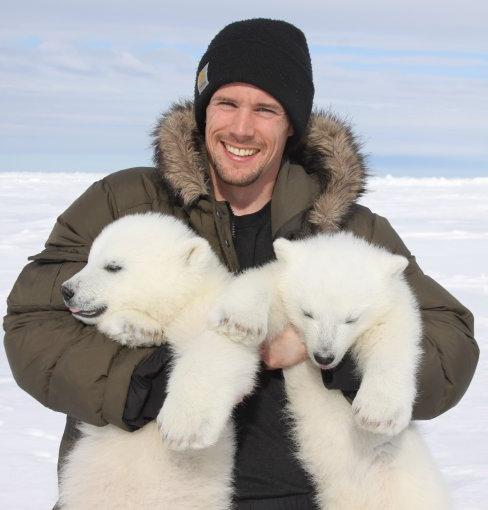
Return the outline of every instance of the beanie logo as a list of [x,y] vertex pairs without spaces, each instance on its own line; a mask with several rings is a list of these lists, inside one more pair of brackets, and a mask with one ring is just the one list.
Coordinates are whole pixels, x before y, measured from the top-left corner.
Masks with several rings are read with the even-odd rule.
[[197,82],[197,87],[200,94],[204,91],[205,88],[209,85],[208,76],[208,71],[209,63],[207,63],[201,70],[198,75]]

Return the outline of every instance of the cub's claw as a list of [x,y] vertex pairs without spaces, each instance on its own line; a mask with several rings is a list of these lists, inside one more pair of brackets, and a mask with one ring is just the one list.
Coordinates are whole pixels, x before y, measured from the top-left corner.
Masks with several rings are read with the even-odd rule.
[[241,323],[228,317],[222,317],[213,327],[215,331],[224,336],[237,343],[240,343],[244,345],[258,345],[262,343],[266,336],[266,324],[256,325]]
[[352,404],[352,411],[356,422],[358,426],[370,432],[395,436],[407,427],[411,418],[411,406],[401,403],[390,397],[377,393],[369,398],[361,389]]
[[[169,448],[174,450],[200,449],[209,447],[215,444],[218,440],[227,422],[228,416],[219,409],[205,408],[198,409],[190,403],[178,402],[174,399],[175,402],[168,401],[168,396],[157,418],[158,427],[164,444]],[[230,417],[230,410],[228,414]]]

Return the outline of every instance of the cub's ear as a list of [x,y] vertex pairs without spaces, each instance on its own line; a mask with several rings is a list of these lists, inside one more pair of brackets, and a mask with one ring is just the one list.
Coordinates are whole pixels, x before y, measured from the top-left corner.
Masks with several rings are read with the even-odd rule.
[[211,249],[209,244],[204,238],[196,237],[191,239],[184,242],[183,250],[181,255],[184,262],[187,266],[203,263],[208,260]]
[[409,263],[406,257],[400,255],[388,254],[388,258],[385,264],[387,271],[392,277],[396,277],[400,275],[405,270]]
[[275,240],[273,244],[274,251],[276,256],[277,260],[286,262],[290,256],[293,249],[293,243],[290,241],[283,238],[278,238],[280,239]]

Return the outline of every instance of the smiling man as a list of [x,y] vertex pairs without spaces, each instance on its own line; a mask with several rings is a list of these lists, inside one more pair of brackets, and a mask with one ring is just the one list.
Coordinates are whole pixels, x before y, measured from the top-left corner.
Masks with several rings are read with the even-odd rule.
[[234,83],[220,87],[214,94],[206,110],[205,140],[210,164],[210,171],[217,200],[228,199],[232,206],[234,213],[241,214],[251,213],[265,205],[271,198],[273,188],[280,168],[285,146],[293,131],[284,108],[269,94],[255,86],[243,83]]
[[272,173],[271,179],[276,180],[287,139],[294,133],[283,106],[269,94],[255,86],[243,83],[234,83],[220,87],[212,97],[206,110],[206,119],[205,138],[213,177],[230,186],[240,186],[246,190],[265,174]]
[[[291,24],[277,20],[255,19],[231,23],[215,36],[200,61],[196,75],[194,103],[175,104],[160,121],[154,133],[155,168],[133,168],[114,173],[95,183],[59,217],[42,253],[34,256],[20,275],[8,299],[5,344],[12,371],[19,385],[48,407],[67,414],[67,424],[60,451],[60,462],[78,436],[76,422],[81,421],[102,426],[108,423],[133,431],[156,417],[162,405],[172,355],[168,349],[125,349],[92,328],[74,319],[63,303],[59,286],[84,266],[93,240],[105,225],[124,215],[138,212],[157,211],[178,216],[209,242],[224,264],[233,272],[266,263],[274,257],[272,241],[280,236],[291,239],[323,231],[347,230],[410,259],[405,274],[422,308],[424,353],[418,376],[418,395],[413,413],[415,419],[431,419],[458,403],[472,378],[479,353],[473,337],[473,316],[464,306],[420,270],[415,260],[387,220],[356,203],[365,188],[366,168],[350,128],[335,116],[319,112],[311,114],[314,89],[310,56],[304,34]],[[284,410],[285,398],[281,368],[303,361],[307,356],[299,334],[291,325],[279,338],[270,339],[263,351],[263,365],[256,391],[235,409],[238,437],[235,477],[236,507],[240,510],[305,510],[314,508],[312,483],[294,455]],[[334,369],[321,372],[325,387],[341,390],[350,401],[360,385],[351,359]]]

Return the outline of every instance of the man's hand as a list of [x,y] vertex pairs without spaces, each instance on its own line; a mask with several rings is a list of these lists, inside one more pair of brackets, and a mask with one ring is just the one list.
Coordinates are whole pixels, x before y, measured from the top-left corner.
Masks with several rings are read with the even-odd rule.
[[306,348],[299,333],[292,325],[288,325],[280,334],[264,342],[261,347],[261,358],[266,365],[266,368],[271,370],[289,367],[299,363],[307,359],[308,355]]

